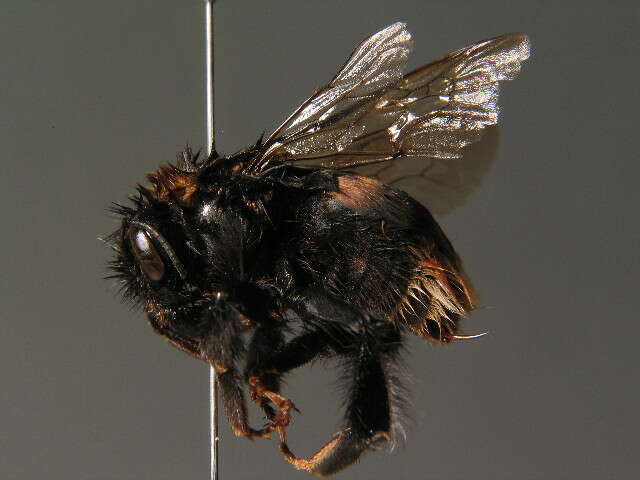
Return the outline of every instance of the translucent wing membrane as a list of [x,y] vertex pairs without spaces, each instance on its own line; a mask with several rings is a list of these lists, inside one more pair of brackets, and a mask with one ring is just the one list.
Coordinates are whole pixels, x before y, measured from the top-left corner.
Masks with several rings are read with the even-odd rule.
[[349,124],[340,120],[350,116],[363,105],[373,100],[402,77],[403,70],[412,47],[411,36],[404,23],[395,23],[373,35],[357,47],[347,62],[329,84],[322,88],[300,106],[267,140],[254,166],[259,170],[275,159],[286,160],[318,150],[336,151],[357,135],[347,132]]
[[484,127],[498,123],[498,81],[513,79],[520,69],[520,63],[529,57],[529,42],[524,34],[509,34],[477,43],[422,67],[402,77],[402,71],[411,47],[411,37],[403,23],[396,23],[375,34],[360,45],[333,80],[300,106],[289,119],[270,136],[251,167],[256,173],[278,162],[294,163],[301,166],[344,169],[410,157],[427,157],[435,159],[461,158],[463,147],[479,139]]
[[402,190],[427,207],[432,214],[445,215],[464,204],[472,193],[479,187],[498,156],[499,140],[499,126],[486,128],[482,141],[474,143],[463,150],[463,157],[455,161],[444,159],[429,159],[422,157],[404,157],[386,162],[357,167],[356,172],[360,175],[374,177],[384,183]]
[[422,67],[407,75],[393,88],[383,94],[382,101],[375,108],[400,108],[404,109],[397,122],[388,129],[392,143],[401,154],[426,156],[439,159],[459,158],[463,147],[478,139],[483,128],[497,123],[499,109],[497,104],[499,81],[513,79],[520,69],[520,63],[529,57],[529,46],[527,37],[522,34],[508,34],[494,39],[481,42],[453,53],[441,60]]

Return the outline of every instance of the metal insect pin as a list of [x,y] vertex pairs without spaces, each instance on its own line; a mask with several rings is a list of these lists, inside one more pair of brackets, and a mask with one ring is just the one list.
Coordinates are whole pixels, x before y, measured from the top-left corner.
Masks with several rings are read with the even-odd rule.
[[[406,74],[402,72],[413,43],[405,23],[394,23],[362,42],[333,79],[306,101],[265,140],[232,155],[220,156],[214,150],[201,161],[188,147],[175,162],[147,176],[150,186],[139,185],[131,205],[114,207],[122,225],[109,237],[117,252],[110,267],[121,282],[125,296],[142,304],[152,329],[182,351],[209,364],[214,371],[226,417],[234,433],[253,439],[278,434],[281,454],[294,467],[323,477],[353,464],[365,452],[391,443],[401,430],[403,389],[395,370],[404,337],[410,333],[440,345],[468,337],[460,334],[461,320],[477,303],[458,254],[427,208],[400,189],[390,187],[389,166],[399,167],[410,157],[454,161],[462,156],[464,147],[480,139],[485,128],[498,123],[498,82],[514,78],[529,55],[529,42],[525,34],[509,34],[473,44]],[[280,392],[283,375],[319,357],[341,357],[348,394],[344,424],[310,459],[296,456],[287,443],[287,429],[296,405]],[[244,388],[270,422],[262,428],[252,428],[248,423]],[[377,177],[384,170],[386,184]]]
[[[215,0],[205,0],[205,74],[206,96],[206,122],[207,156],[211,157],[215,151],[215,96],[214,31],[214,16],[213,11]],[[210,430],[209,434],[210,442],[210,480],[218,480],[218,460],[219,446],[217,401],[218,393],[216,375],[214,367],[209,365],[209,374]],[[218,292],[216,296],[216,302],[220,301],[223,292]]]

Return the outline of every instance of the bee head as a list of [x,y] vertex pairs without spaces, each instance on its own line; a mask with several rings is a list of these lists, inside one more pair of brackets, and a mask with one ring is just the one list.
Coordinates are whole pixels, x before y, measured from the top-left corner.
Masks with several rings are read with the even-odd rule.
[[237,185],[238,179],[221,178],[219,182],[208,182],[205,189],[198,181],[198,171],[190,172],[171,166],[165,166],[149,176],[151,187],[139,186],[137,195],[131,197],[132,206],[115,205],[111,210],[121,218],[121,225],[106,241],[115,249],[115,257],[110,263],[111,277],[119,280],[124,297],[144,307],[148,312],[179,311],[196,318],[201,310],[225,301],[228,292],[247,280],[245,265],[251,262],[251,252],[256,250],[263,232],[260,212],[264,206],[260,200],[246,200],[247,186]]
[[191,248],[190,232],[182,215],[176,215],[175,209],[166,202],[149,202],[142,194],[133,199],[133,207],[117,205],[111,210],[121,217],[120,227],[108,238],[108,243],[114,248],[115,256],[109,264],[113,277],[120,281],[121,290],[125,298],[139,304],[167,307],[188,304],[199,290],[196,279],[191,273],[199,256]]

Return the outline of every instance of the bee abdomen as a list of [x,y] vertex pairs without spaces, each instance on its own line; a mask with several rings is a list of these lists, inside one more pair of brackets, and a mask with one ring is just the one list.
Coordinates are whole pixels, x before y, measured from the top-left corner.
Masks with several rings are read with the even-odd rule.
[[416,249],[411,249],[415,264],[408,281],[405,293],[397,304],[393,316],[395,321],[405,326],[418,336],[440,343],[446,343],[451,340],[457,331],[459,322],[476,305],[471,285],[458,260],[452,261],[441,259],[430,258],[424,253]]

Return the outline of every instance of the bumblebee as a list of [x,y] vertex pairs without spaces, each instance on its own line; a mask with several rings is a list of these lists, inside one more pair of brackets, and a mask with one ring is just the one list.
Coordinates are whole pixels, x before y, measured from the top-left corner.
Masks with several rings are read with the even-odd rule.
[[[109,237],[116,253],[110,266],[127,296],[143,306],[152,329],[181,350],[215,368],[225,414],[234,433],[251,438],[279,435],[279,450],[294,467],[323,477],[351,465],[366,451],[392,444],[400,432],[404,390],[396,370],[407,332],[441,345],[459,339],[460,320],[476,305],[472,288],[454,248],[425,206],[379,178],[412,157],[453,161],[461,157],[465,146],[478,140],[486,127],[497,124],[499,81],[513,79],[529,54],[529,42],[524,34],[509,34],[474,44],[403,75],[403,71],[413,41],[404,23],[394,23],[361,43],[334,78],[307,100],[267,138],[245,150],[228,156],[211,155],[201,160],[188,147],[176,161],[148,175],[149,186],[139,186],[130,206],[116,205],[113,210],[121,217],[121,227]],[[286,432],[296,405],[280,392],[283,375],[322,356],[340,358],[348,393],[342,428],[310,458],[299,458],[288,446]],[[248,425],[244,389],[265,413],[269,423],[261,429]]]

